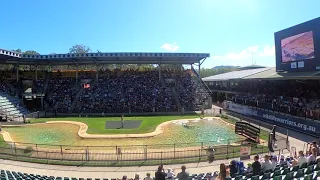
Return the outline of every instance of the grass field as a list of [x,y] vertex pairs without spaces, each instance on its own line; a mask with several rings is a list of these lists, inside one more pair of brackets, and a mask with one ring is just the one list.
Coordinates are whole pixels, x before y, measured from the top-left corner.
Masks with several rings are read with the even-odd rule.
[[150,116],[128,117],[124,117],[124,120],[142,120],[142,122],[139,128],[135,129],[105,129],[105,125],[106,121],[120,121],[120,117],[65,117],[49,118],[45,118],[35,119],[30,122],[32,123],[43,123],[49,121],[75,121],[84,123],[88,125],[88,129],[87,133],[92,134],[137,134],[153,132],[159,124],[168,121],[182,119],[188,119],[197,118],[200,116],[194,115],[187,115],[185,116]]
[[0,134],[0,147],[4,146],[6,143],[4,140],[3,136]]

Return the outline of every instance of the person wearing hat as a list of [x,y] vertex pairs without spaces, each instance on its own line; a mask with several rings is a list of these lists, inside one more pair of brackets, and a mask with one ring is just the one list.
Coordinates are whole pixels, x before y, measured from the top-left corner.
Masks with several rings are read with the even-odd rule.
[[169,179],[174,179],[175,175],[175,174],[171,168],[168,168],[168,173],[167,171],[166,178]]

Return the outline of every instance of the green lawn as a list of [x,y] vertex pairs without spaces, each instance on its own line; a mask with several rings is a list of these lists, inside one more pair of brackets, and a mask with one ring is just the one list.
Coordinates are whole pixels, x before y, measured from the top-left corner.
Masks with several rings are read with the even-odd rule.
[[3,136],[0,134],[0,147],[4,146],[6,143],[4,140]]
[[155,130],[158,125],[164,122],[172,120],[183,119],[187,119],[196,118],[200,116],[194,115],[187,115],[185,116],[150,116],[128,117],[124,117],[124,120],[142,120],[142,122],[139,128],[137,129],[105,129],[105,125],[106,121],[120,121],[120,117],[87,117],[89,118],[83,117],[68,117],[46,118],[41,118],[32,120],[31,123],[41,123],[49,121],[75,121],[82,122],[88,125],[88,129],[87,133],[92,134],[129,134],[133,133],[136,134],[152,132]]

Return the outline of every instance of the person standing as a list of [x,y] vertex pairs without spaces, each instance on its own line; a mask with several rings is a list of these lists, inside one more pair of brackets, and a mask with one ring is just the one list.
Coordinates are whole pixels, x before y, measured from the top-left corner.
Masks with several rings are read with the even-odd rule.
[[158,169],[155,173],[155,180],[165,180],[166,179],[166,175],[163,169],[163,167],[161,164],[158,168]]
[[121,128],[124,128],[124,123],[123,116],[125,115],[121,115]]

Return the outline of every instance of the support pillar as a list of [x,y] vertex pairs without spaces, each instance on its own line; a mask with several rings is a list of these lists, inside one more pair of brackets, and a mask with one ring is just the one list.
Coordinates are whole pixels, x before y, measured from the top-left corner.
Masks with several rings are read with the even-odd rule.
[[201,80],[200,69],[201,71],[201,64],[199,62],[198,68],[199,80]]
[[159,81],[161,81],[161,64],[158,64],[159,70]]
[[38,78],[38,66],[36,65],[35,69],[36,67],[35,72],[35,79],[37,82]]
[[97,65],[96,67],[96,78],[97,82],[99,78],[99,69]]
[[78,83],[78,64],[76,64],[76,83]]
[[43,98],[45,97],[41,96],[41,109],[43,112],[44,108],[44,102]]
[[16,68],[16,80],[18,83],[19,79],[19,65],[17,63]]

